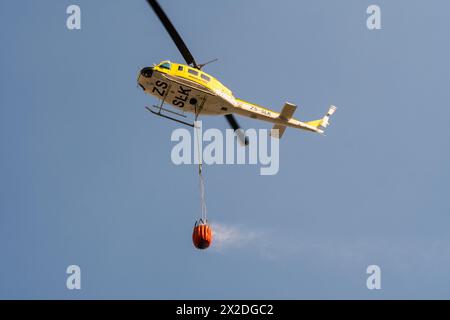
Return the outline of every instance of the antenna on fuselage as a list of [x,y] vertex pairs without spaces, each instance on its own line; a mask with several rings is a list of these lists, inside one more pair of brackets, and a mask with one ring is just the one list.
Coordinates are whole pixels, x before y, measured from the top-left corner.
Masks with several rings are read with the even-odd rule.
[[208,64],[218,61],[218,58],[216,58],[214,59],[209,61],[205,63],[201,64],[198,65],[198,69],[200,69],[200,70],[205,66]]

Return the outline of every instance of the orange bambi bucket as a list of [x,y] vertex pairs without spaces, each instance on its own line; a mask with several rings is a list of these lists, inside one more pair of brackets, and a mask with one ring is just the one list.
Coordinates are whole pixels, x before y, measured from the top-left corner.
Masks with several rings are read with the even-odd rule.
[[212,241],[213,237],[212,232],[212,228],[206,223],[205,223],[201,220],[195,223],[192,237],[194,246],[198,249],[207,249],[210,245]]

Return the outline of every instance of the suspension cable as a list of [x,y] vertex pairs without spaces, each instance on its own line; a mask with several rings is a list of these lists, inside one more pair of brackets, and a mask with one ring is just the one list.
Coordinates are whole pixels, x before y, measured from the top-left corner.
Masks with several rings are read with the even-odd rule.
[[203,174],[203,165],[202,167],[203,162],[202,155],[200,149],[200,145],[201,143],[199,135],[199,129],[197,125],[196,125],[199,114],[199,111],[197,114],[197,108],[195,111],[195,115],[194,130],[196,133],[197,152],[198,164],[199,183],[200,195],[200,197],[201,221],[202,219],[203,223],[207,223],[207,210],[205,194],[205,186]]

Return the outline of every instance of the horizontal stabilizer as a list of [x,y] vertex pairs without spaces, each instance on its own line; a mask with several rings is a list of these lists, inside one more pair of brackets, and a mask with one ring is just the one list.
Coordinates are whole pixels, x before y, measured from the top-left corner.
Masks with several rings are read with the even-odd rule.
[[[297,106],[288,102],[286,102],[283,107],[278,117],[280,119],[284,121],[289,121],[292,117],[297,107]],[[286,126],[282,124],[275,124],[273,128],[272,127],[271,136],[272,136],[279,139],[282,137],[286,129]]]
[[286,102],[282,109],[280,114],[279,117],[280,118],[284,120],[288,120],[291,119],[297,107],[296,105]]
[[283,135],[286,129],[286,126],[278,124],[275,124],[273,128],[272,127],[271,135],[272,137],[280,139]]

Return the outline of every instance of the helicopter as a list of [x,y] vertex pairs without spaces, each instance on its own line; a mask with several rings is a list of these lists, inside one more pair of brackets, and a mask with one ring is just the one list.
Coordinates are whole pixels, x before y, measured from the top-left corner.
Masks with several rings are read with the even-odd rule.
[[[329,118],[337,109],[332,104],[325,115],[320,119],[304,122],[298,120],[292,117],[298,106],[292,103],[286,102],[279,113],[256,104],[248,102],[234,96],[232,91],[211,75],[202,70],[204,66],[216,60],[202,64],[198,64],[178,32],[160,5],[157,0],[146,0],[165,28],[183,57],[186,64],[172,62],[168,60],[163,61],[150,67],[144,67],[139,71],[137,81],[144,92],[155,97],[160,100],[160,104],[145,108],[156,115],[190,126],[195,128],[195,122],[191,123],[185,120],[187,112],[193,114],[196,121],[199,115],[220,115],[224,116],[237,135],[242,145],[248,145],[248,140],[234,116],[238,115],[275,124],[270,134],[275,138],[281,138],[287,127],[323,134],[325,129],[329,124]],[[165,107],[168,103],[172,108]]]

